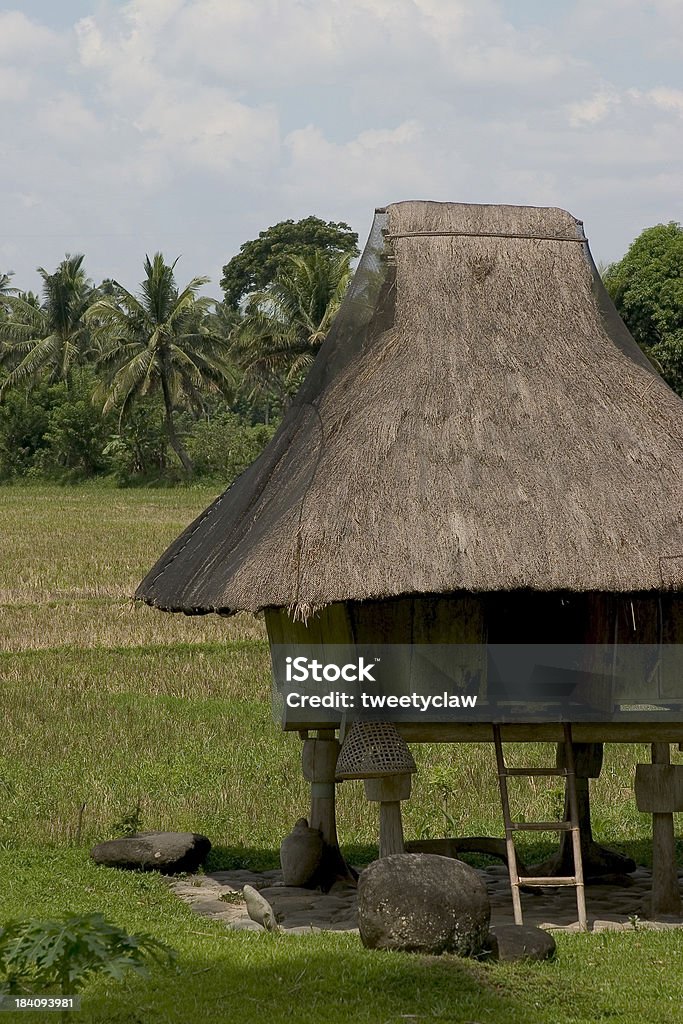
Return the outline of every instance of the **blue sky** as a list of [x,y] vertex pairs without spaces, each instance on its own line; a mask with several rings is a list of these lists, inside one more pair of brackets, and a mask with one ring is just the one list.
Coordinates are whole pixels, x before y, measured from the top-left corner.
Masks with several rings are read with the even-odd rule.
[[221,267],[245,241],[278,220],[312,215],[349,222],[364,242],[375,206],[407,198],[562,206],[583,220],[597,261],[617,259],[644,226],[683,218],[683,0],[567,0],[144,0],[29,0],[0,7],[0,92],[3,96],[3,136],[0,166],[0,272],[14,269],[16,286],[36,289],[38,264],[51,271],[67,252],[85,252],[88,274],[96,281],[110,275],[135,288],[145,254],[162,250],[169,260],[179,255],[178,280],[210,274],[209,293],[218,297]]

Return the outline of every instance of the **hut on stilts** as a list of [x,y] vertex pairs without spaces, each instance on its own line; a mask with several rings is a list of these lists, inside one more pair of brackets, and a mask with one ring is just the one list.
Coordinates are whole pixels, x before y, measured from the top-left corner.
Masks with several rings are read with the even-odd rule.
[[[566,821],[559,854],[547,868],[580,891],[584,874],[625,869],[625,861],[592,843],[587,778],[599,774],[603,742],[652,743],[652,764],[638,769],[638,806],[654,815],[654,911],[681,911],[673,854],[673,811],[683,809],[680,767],[670,764],[670,744],[683,741],[683,685],[675,668],[675,645],[683,640],[683,404],[652,367],[624,326],[600,281],[580,221],[561,209],[404,201],[379,210],[350,290],[305,382],[266,451],[163,553],[135,596],[158,608],[191,614],[263,611],[272,648],[289,644],[472,645],[569,644],[602,650],[601,687],[595,716],[502,719],[425,721],[423,717],[352,725],[337,769],[341,719],[288,711],[283,724],[304,737],[303,769],[312,786],[311,824],[321,828],[329,848],[336,849],[335,774],[367,776],[366,793],[383,806],[381,852],[401,849],[400,801],[408,796],[411,761],[404,742],[496,740],[514,897],[519,895],[502,748],[504,740],[558,742],[558,763],[567,780]],[[362,760],[367,729],[375,730],[369,756],[391,750],[378,766]],[[622,653],[640,644],[659,653],[657,665]],[[478,667],[480,683],[487,671],[485,658]]]

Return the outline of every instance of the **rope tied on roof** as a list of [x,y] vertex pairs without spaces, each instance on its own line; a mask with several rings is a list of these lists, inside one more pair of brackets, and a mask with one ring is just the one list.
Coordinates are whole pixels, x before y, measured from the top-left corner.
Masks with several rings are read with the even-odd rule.
[[431,231],[416,231],[397,233],[388,233],[384,236],[391,241],[400,238],[423,237],[481,237],[514,238],[526,240],[540,240],[563,241],[585,243],[589,240],[585,235],[567,236],[532,234],[486,231],[429,230]]

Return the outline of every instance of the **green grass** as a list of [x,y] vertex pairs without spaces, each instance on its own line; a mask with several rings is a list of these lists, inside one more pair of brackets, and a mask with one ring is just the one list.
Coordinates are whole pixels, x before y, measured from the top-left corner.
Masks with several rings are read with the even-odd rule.
[[[600,1021],[622,1024],[669,1024],[679,1018],[683,933],[635,933],[559,936],[556,962],[532,965],[485,965],[449,957],[434,958],[365,951],[355,937],[342,935],[286,936],[229,933],[214,923],[195,916],[169,892],[166,882],[156,874],[116,873],[92,865],[83,850],[36,848],[0,853],[0,875],[7,881],[1,899],[5,919],[27,911],[42,918],[66,912],[103,910],[111,921],[132,932],[150,932],[176,949],[180,957],[177,974],[155,967],[149,980],[132,978],[121,984],[99,981],[87,986],[83,1011],[75,1021],[152,1024],[207,1020],[228,1024],[260,1019],[318,1024],[321,1019],[360,1024],[414,1020],[421,1022],[479,1022],[489,1024],[583,1024]],[[39,1014],[27,1014],[22,1020],[45,1020]]]
[[[132,979],[121,985],[93,982],[85,991],[82,1021],[245,1021],[249,1020],[371,1022],[399,1021],[562,1022],[616,1021],[631,1024],[675,1020],[683,989],[683,938],[679,932],[560,937],[557,963],[533,966],[488,965],[366,952],[355,937],[333,935],[298,937],[226,933],[221,927],[191,914],[160,877],[98,870],[87,858],[90,845],[112,835],[115,824],[139,805],[144,828],[201,830],[213,840],[212,865],[274,865],[280,840],[307,808],[308,792],[300,772],[300,741],[274,724],[269,707],[269,659],[262,622],[247,616],[189,618],[131,606],[130,594],[160,552],[214,496],[209,490],[120,491],[94,486],[68,487],[0,488],[0,695],[4,733],[0,753],[0,921],[18,914],[56,916],[67,911],[99,911],[129,931],[147,931],[178,949],[181,960],[177,976],[155,969],[150,980]],[[493,752],[489,745],[416,745],[419,773],[404,815],[407,837],[503,833]],[[633,764],[648,757],[645,748],[607,746],[604,773],[594,785],[593,818],[595,836],[647,859],[650,821],[636,811],[632,791]],[[339,786],[339,835],[354,859],[372,857],[377,834],[376,807],[366,803],[361,783]],[[559,796],[554,780],[525,780],[518,782],[514,800],[520,815],[543,817],[556,810]],[[538,745],[514,753],[524,761],[547,762],[552,749]]]

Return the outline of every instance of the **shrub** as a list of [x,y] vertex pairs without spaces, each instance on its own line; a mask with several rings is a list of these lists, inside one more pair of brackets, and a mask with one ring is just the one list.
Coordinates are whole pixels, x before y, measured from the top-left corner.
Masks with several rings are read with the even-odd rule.
[[258,456],[275,432],[275,426],[262,424],[251,425],[233,412],[219,412],[211,419],[196,423],[187,439],[187,448],[198,476],[213,477],[228,485]]
[[81,989],[92,975],[103,974],[119,980],[129,970],[147,976],[149,959],[170,965],[175,962],[175,952],[149,935],[132,936],[104,919],[98,912],[85,915],[69,915],[62,920],[35,920],[11,921],[0,929],[0,986],[8,995],[23,992],[40,993],[56,991],[63,995],[72,995]]
[[42,385],[30,392],[26,389],[13,389],[6,392],[0,405],[0,479],[6,479],[24,475],[33,466],[36,455],[46,447],[45,434],[48,428],[51,388]]
[[119,486],[126,486],[132,483],[156,481],[170,475],[169,470],[168,442],[164,427],[164,415],[160,403],[151,400],[135,407],[104,448],[104,454]]
[[55,403],[49,414],[47,427],[44,437],[44,447],[36,463],[49,475],[54,472],[89,477],[103,472],[106,468],[106,459],[103,454],[109,424],[92,400],[95,381],[94,373],[88,368],[81,368],[74,372],[67,385],[57,385],[53,390],[62,389],[61,401]]

